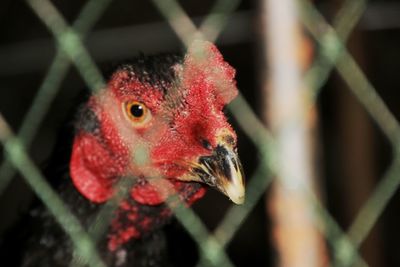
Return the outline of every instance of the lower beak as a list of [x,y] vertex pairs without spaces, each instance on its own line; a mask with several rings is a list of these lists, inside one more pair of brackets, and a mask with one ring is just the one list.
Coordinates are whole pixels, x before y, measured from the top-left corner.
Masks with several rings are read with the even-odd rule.
[[212,155],[200,157],[199,161],[193,171],[199,176],[202,181],[211,186],[216,188],[227,196],[236,204],[243,204],[245,197],[245,191],[243,170],[236,152],[232,149],[223,145],[218,145]]

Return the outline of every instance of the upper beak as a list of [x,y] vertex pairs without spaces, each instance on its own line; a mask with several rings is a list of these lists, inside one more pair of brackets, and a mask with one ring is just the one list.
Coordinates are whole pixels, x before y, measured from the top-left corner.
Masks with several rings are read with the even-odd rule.
[[216,188],[227,196],[236,204],[243,204],[245,197],[245,193],[244,176],[241,164],[238,158],[238,156],[234,149],[227,145],[218,145],[215,149],[212,155],[200,157],[197,165],[193,170],[200,178],[204,182]]

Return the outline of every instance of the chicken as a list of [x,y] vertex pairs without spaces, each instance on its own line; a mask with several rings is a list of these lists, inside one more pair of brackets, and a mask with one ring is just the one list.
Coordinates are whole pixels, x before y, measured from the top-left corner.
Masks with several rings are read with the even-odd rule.
[[[98,241],[98,250],[107,266],[167,266],[165,240],[159,230],[173,214],[166,202],[171,197],[176,196],[188,206],[203,196],[207,186],[215,188],[230,198],[234,203],[241,204],[244,200],[244,184],[243,173],[236,149],[237,137],[222,110],[237,94],[234,69],[226,62],[213,44],[202,41],[195,41],[184,57],[165,55],[142,57],[120,67],[112,75],[106,88],[92,95],[77,113],[68,170],[62,175],[57,172],[51,173],[51,179],[57,179],[57,190],[65,203],[87,229],[91,226],[102,206],[112,199],[120,198],[106,232]],[[37,207],[30,212],[29,217],[18,226],[19,232],[6,242],[1,250],[7,266],[68,266],[73,258],[73,247],[68,237],[44,207]]]

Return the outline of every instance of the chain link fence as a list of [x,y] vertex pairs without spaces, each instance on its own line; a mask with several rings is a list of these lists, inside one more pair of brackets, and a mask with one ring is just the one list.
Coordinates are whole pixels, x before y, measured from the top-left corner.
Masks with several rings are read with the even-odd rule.
[[[310,99],[306,112],[314,106],[323,86],[332,72],[336,70],[384,134],[391,145],[393,153],[393,161],[369,198],[361,208],[348,230],[341,228],[312,188],[304,185],[301,189],[306,197],[309,208],[315,215],[311,226],[321,233],[329,249],[327,266],[370,266],[360,255],[359,249],[398,188],[400,180],[399,148],[400,128],[399,123],[387,107],[347,49],[345,44],[366,9],[366,0],[345,0],[330,24],[309,0],[293,0],[299,20],[305,32],[315,43],[316,51],[314,59],[301,81],[306,90],[301,93]],[[105,86],[105,81],[98,67],[82,42],[109,6],[114,3],[110,0],[88,0],[73,23],[70,26],[50,0],[27,0],[27,4],[51,32],[57,44],[56,54],[17,133],[13,132],[5,118],[0,113],[0,139],[6,155],[0,167],[0,194],[6,190],[16,171],[20,173],[35,193],[48,208],[71,239],[78,255],[71,264],[87,264],[91,266],[105,266],[96,250],[95,241],[104,225],[95,224],[86,231],[79,221],[66,207],[61,199],[46,181],[40,170],[30,157],[28,151],[43,120],[59,91],[61,84],[72,66],[76,67],[87,86],[94,92]],[[247,217],[275,179],[280,179],[282,168],[285,164],[280,157],[279,137],[272,133],[255,113],[241,94],[228,106],[229,110],[241,128],[257,148],[260,159],[259,164],[246,186],[246,202],[240,206],[231,206],[215,230],[211,233],[193,210],[182,205],[173,208],[176,217],[197,243],[201,256],[197,266],[235,266],[225,250]],[[216,40],[240,2],[239,0],[220,0],[215,2],[208,16],[197,26],[176,0],[153,0],[154,7],[158,9],[186,47],[195,39]],[[115,206],[116,200],[99,212],[99,222],[108,217]]]

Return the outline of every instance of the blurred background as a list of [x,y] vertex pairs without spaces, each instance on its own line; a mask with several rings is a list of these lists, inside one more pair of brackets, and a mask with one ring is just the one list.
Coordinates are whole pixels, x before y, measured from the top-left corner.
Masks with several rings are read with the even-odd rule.
[[[317,96],[314,110],[315,116],[313,142],[314,163],[313,170],[318,187],[317,192],[324,206],[341,228],[346,231],[384,176],[393,159],[393,147],[372,118],[338,73],[333,69]],[[1,0],[0,8],[0,112],[15,131],[18,130],[56,53],[56,44],[52,35],[25,1]],[[177,35],[151,1],[116,0],[111,3],[85,39],[88,51],[105,76],[115,64],[136,56],[140,53],[151,54],[162,52],[180,53],[185,49]],[[363,8],[361,17],[350,34],[347,44],[348,49],[388,108],[398,120],[400,115],[400,51],[400,1],[375,0],[367,2]],[[263,91],[269,78],[269,66],[265,59],[268,51],[265,35],[268,26],[264,22],[261,1],[239,1],[236,8],[229,16],[226,24],[216,41],[217,45],[224,57],[237,71],[238,88],[255,113],[266,121],[264,114],[268,111]],[[235,266],[276,266],[278,253],[274,243],[274,233],[269,205],[270,191],[268,186],[265,196],[261,197],[227,247],[228,254]],[[43,166],[54,148],[59,130],[76,104],[75,99],[87,87],[76,67],[71,67],[62,81],[60,89],[36,134],[29,150],[31,156],[39,166]],[[383,210],[366,239],[361,243],[360,254],[369,266],[400,266],[400,256],[398,249],[400,238],[400,195],[395,193]],[[4,233],[30,205],[34,194],[18,173],[8,171],[0,180],[0,234]],[[195,211],[210,230],[215,229],[231,204],[225,197],[211,190],[204,199],[195,205]],[[239,135],[239,153],[249,182],[262,159],[256,147],[232,115],[230,119]],[[204,0],[200,1],[178,1],[197,26],[213,8],[216,1]],[[312,3],[330,24],[347,1],[336,0],[320,0]],[[76,18],[86,1],[67,1],[55,0],[51,1],[71,25]],[[317,58],[321,49],[317,41],[308,31],[303,30],[307,45],[298,49],[300,53],[306,55],[305,65]],[[331,246],[327,245],[327,258],[333,254]],[[8,183],[4,176],[15,177]]]

